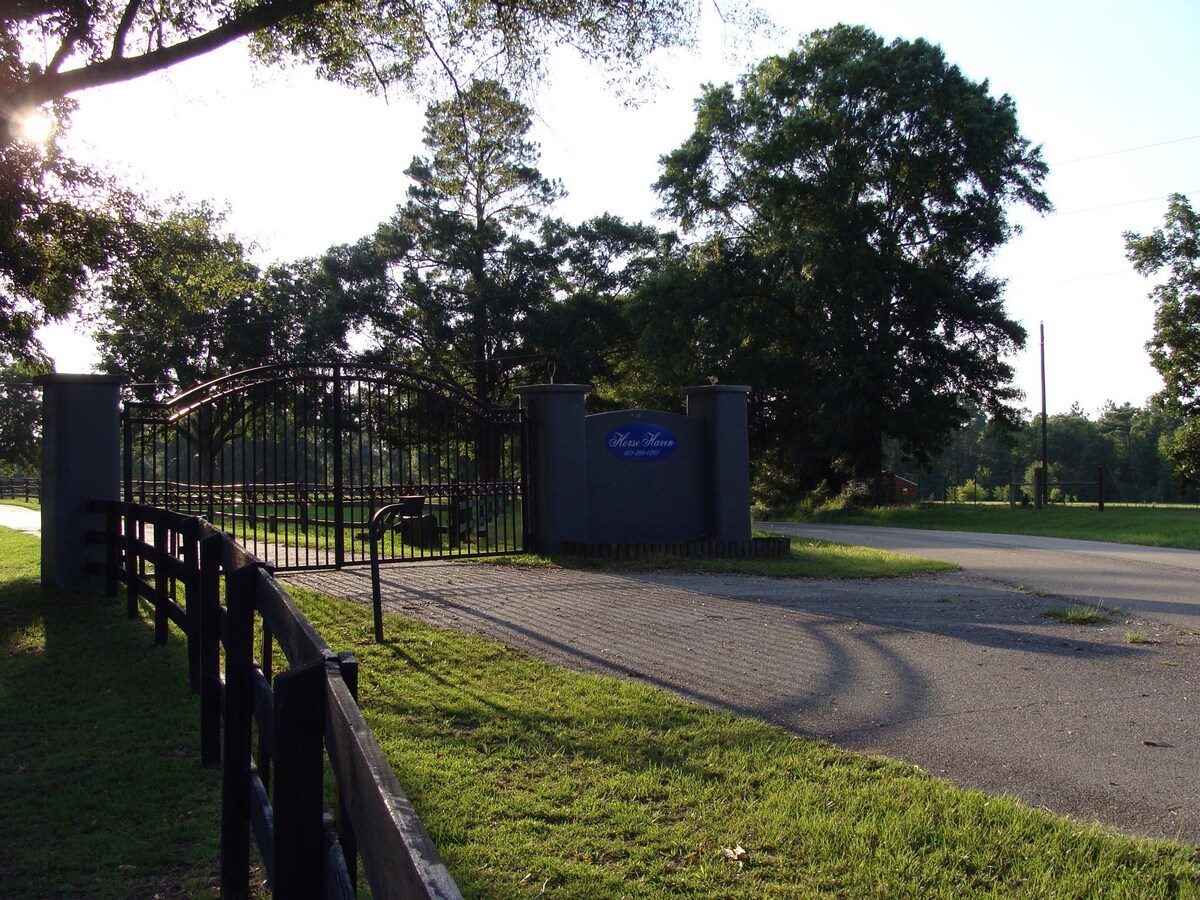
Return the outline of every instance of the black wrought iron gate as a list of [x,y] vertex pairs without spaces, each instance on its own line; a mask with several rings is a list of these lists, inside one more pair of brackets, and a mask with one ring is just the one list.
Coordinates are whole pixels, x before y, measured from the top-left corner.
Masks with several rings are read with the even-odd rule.
[[377,508],[403,500],[410,511],[385,535],[379,551],[385,560],[502,554],[522,551],[529,531],[524,428],[521,410],[493,408],[453,387],[405,369],[355,365],[275,365],[234,373],[161,403],[129,403],[124,412],[124,492],[127,500],[202,515],[279,570],[334,567],[369,561],[368,524]]

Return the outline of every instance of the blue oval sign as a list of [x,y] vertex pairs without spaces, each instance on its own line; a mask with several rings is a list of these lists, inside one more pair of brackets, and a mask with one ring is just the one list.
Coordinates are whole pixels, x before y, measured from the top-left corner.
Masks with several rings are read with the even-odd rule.
[[643,462],[649,462],[663,459],[675,452],[677,445],[676,435],[662,426],[646,423],[631,423],[626,426],[609,431],[606,441],[606,449],[613,455],[624,460]]

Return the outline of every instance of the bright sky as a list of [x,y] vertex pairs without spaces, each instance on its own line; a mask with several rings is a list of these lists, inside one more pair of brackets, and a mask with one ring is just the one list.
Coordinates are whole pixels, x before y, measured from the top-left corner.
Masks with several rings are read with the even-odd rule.
[[[551,83],[534,99],[544,175],[562,180],[569,195],[556,212],[573,222],[605,212],[649,221],[658,203],[650,187],[658,175],[658,159],[690,135],[693,103],[702,83],[731,81],[765,55],[791,49],[802,34],[840,22],[866,24],[887,39],[923,37],[935,43],[969,76],[1015,98],[1023,134],[1043,148],[1052,170],[1045,186],[1057,211],[1045,219],[1021,215],[1025,230],[996,257],[991,269],[1009,280],[1007,309],[1029,332],[1028,348],[1014,360],[1027,408],[1040,409],[1038,327],[1045,322],[1048,410],[1061,413],[1077,403],[1094,416],[1106,401],[1141,403],[1162,386],[1143,349],[1153,330],[1149,283],[1134,274],[1124,256],[1123,231],[1146,232],[1162,224],[1167,194],[1180,191],[1200,203],[1200,4],[1193,0],[996,0],[983,4],[951,0],[840,0],[766,0],[762,3],[785,33],[729,59],[720,25],[706,20],[700,56],[677,54],[658,66],[663,87],[646,95],[638,108],[627,108],[607,90],[603,76],[566,57],[553,59]],[[127,173],[132,182],[163,197],[174,194],[229,205],[231,226],[242,239],[257,242],[262,263],[313,255],[368,234],[406,199],[404,170],[420,147],[424,104],[400,94],[384,101],[318,82],[303,68],[282,72],[251,68],[237,46],[171,70],[161,76],[83,93],[71,137],[77,156]],[[87,371],[92,361],[88,341],[58,327],[44,335],[61,371]]]

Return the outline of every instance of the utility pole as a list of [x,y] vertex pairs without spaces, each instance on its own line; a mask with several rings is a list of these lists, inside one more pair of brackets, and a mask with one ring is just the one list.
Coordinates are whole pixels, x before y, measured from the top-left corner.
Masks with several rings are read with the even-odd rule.
[[1040,341],[1041,406],[1041,468],[1042,476],[1040,480],[1040,505],[1044,506],[1048,499],[1048,463],[1047,440],[1047,414],[1046,391],[1044,322],[1039,323]]

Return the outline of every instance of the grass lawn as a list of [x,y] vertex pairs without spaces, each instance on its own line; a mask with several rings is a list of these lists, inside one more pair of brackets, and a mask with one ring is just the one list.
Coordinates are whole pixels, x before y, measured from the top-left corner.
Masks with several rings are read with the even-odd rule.
[[[1002,799],[955,789],[905,764],[841,751],[824,741],[791,737],[777,728],[682,701],[642,685],[558,669],[491,642],[389,616],[387,644],[373,644],[370,608],[295,590],[304,612],[336,651],[352,650],[360,661],[360,699],[366,716],[460,886],[468,897],[746,897],[1194,897],[1200,894],[1200,852],[1180,845],[1120,837]],[[199,767],[196,702],[188,693],[182,643],[154,648],[149,624],[125,621],[121,602],[42,588],[36,582],[37,540],[0,528],[0,622],[7,650],[0,662],[0,847],[0,897],[210,897],[216,868],[219,792],[217,773]]]
[[798,517],[804,521],[845,524],[859,524],[946,530],[1038,535],[1200,550],[1200,507],[1106,506],[1102,513],[1093,506],[1049,506],[1037,511],[1028,506],[1009,510],[1008,504],[923,504],[919,506],[857,510],[825,511]]
[[957,569],[955,565],[885,551],[805,538],[793,537],[788,557],[777,559],[753,559],[653,556],[629,560],[610,560],[565,555],[541,556],[527,554],[481,558],[479,563],[505,565],[554,566],[566,568],[598,569],[608,571],[669,571],[725,573],[786,578],[810,578],[823,579],[904,577]]
[[101,898],[214,896],[217,877],[220,774],[199,764],[198,702],[188,691],[185,647],[176,632],[166,647],[154,647],[149,623],[127,621],[123,601],[91,593],[50,589],[39,585],[39,539],[0,527],[0,813],[0,897],[74,897]]
[[7,498],[0,500],[0,504],[16,506],[34,510],[41,510],[41,505],[39,500],[28,500],[17,498]]

